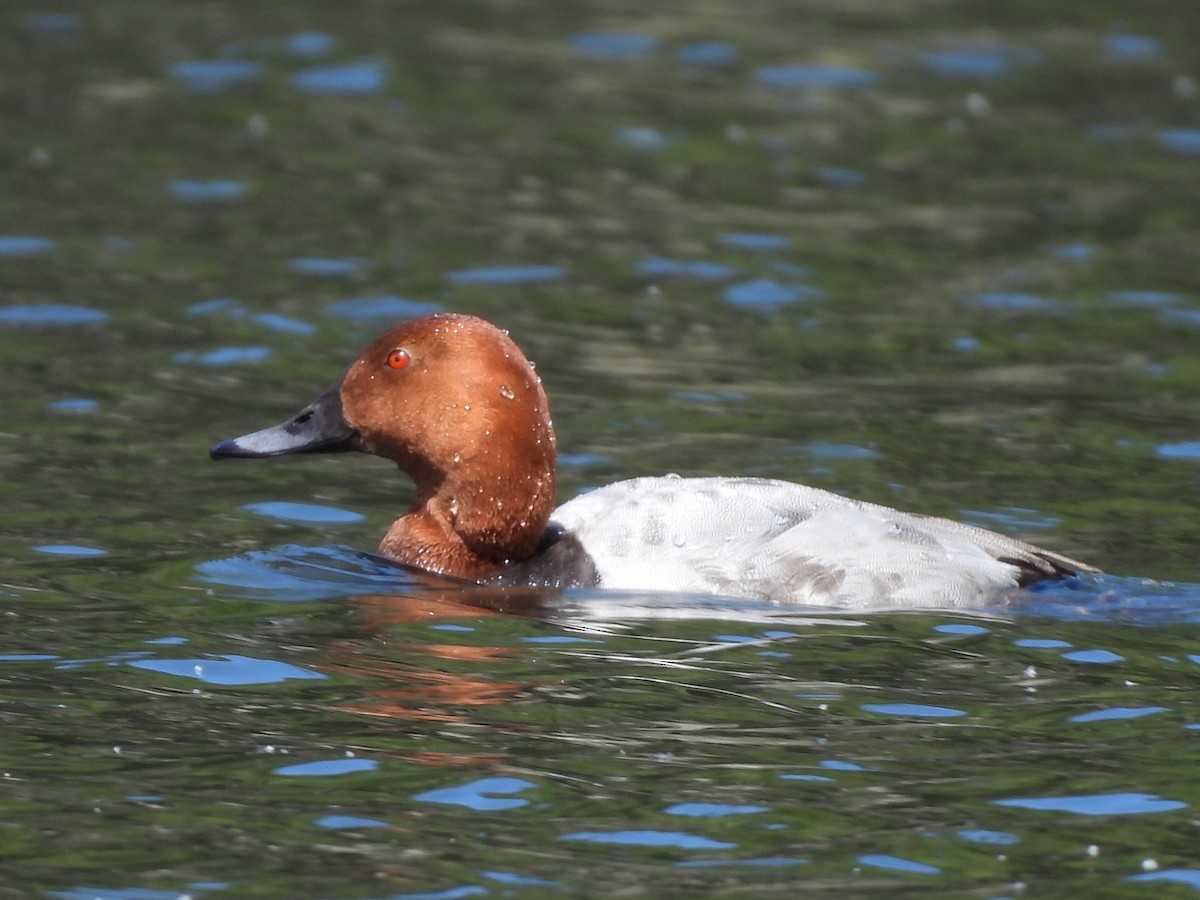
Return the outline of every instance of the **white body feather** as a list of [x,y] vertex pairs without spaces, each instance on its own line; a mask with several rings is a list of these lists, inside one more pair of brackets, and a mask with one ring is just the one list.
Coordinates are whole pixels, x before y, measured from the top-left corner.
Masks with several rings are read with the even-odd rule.
[[596,566],[600,588],[696,592],[857,609],[888,607],[981,607],[995,602],[1018,586],[1024,574],[1034,580],[1093,569],[1089,566],[1000,534],[954,521],[911,514],[790,482],[753,478],[683,478],[668,476],[621,481],[584,494],[557,508],[551,519],[579,541]]

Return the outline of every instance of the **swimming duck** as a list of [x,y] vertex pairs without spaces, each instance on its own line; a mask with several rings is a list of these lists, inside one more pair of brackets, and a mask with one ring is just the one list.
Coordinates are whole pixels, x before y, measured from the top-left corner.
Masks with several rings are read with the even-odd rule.
[[1089,565],[1000,534],[951,520],[907,513],[782,480],[747,477],[645,477],[617,482],[580,495],[555,509],[555,437],[546,394],[531,364],[506,332],[474,316],[441,313],[408,320],[380,336],[311,404],[281,424],[216,444],[210,452],[214,459],[357,450],[392,460],[413,479],[417,495],[410,509],[389,527],[378,553],[404,565],[473,582],[542,587],[595,586],[606,589],[691,592],[860,609],[886,607],[981,607],[1001,601],[1008,594],[1031,583],[1098,571]]

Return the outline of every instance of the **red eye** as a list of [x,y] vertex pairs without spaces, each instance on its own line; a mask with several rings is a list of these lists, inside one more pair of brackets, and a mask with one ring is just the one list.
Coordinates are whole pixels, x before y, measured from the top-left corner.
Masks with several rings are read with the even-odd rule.
[[390,351],[386,359],[388,367],[395,369],[401,369],[406,367],[410,361],[410,356],[405,350],[398,348]]

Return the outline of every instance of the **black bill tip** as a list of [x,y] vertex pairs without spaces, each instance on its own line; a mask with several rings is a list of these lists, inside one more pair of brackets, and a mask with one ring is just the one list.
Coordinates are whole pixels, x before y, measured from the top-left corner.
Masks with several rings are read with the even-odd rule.
[[249,453],[239,446],[236,439],[228,439],[217,442],[210,450],[210,457],[214,460],[229,458],[247,457],[255,454]]

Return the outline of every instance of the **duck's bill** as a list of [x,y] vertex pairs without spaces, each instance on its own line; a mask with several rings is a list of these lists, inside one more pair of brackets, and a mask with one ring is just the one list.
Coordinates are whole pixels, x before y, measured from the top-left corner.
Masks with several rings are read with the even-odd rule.
[[232,439],[220,441],[211,448],[210,453],[212,459],[269,457],[289,454],[350,451],[360,449],[360,435],[345,419],[340,398],[341,377],[335,383],[296,415],[281,424]]

